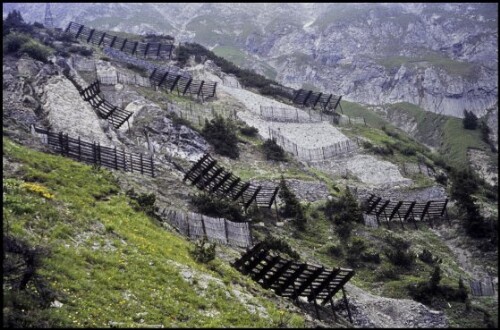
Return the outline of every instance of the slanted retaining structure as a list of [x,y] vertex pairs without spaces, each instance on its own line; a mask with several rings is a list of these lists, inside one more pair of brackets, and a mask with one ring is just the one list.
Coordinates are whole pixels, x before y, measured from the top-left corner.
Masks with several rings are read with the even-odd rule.
[[115,129],[120,128],[133,114],[132,112],[125,110],[113,105],[104,99],[100,94],[101,90],[100,89],[99,81],[97,80],[84,89],[77,83],[72,79],[70,79],[78,90],[83,99],[91,104],[101,118],[109,120]]
[[278,255],[274,255],[270,253],[269,249],[265,248],[261,242],[250,249],[231,265],[242,273],[252,277],[252,279],[267,289],[271,289],[278,295],[291,298],[297,302],[299,297],[306,297],[308,302],[313,302],[319,319],[319,314],[316,300],[320,299],[322,306],[329,302],[336,319],[337,316],[334,309],[333,298],[338,291],[342,290],[343,298],[351,323],[352,319],[347,299],[344,288],[344,285],[353,277],[355,273],[352,269],[342,268],[334,268],[330,270],[323,267],[293,261],[285,259]]
[[310,107],[314,109],[316,106],[320,106],[323,110],[328,111],[335,111],[337,107],[340,103],[342,96],[335,96],[332,94],[325,94],[318,92],[314,92],[311,90],[308,91],[303,89],[299,89],[301,90],[296,91],[292,100],[293,103],[301,105],[305,107]]
[[380,226],[381,221],[385,222],[390,229],[390,224],[393,219],[399,219],[402,227],[404,230],[404,222],[412,221],[416,229],[418,229],[417,222],[423,222],[427,219],[430,226],[433,227],[433,220],[437,218],[446,218],[451,226],[446,207],[449,199],[434,201],[419,202],[413,201],[394,201],[383,199],[371,193],[365,203],[365,214],[368,215],[375,216],[378,225]]
[[173,209],[164,209],[161,214],[164,219],[173,226],[181,233],[186,236],[196,239],[196,238],[205,237],[209,240],[222,244],[246,248],[252,246],[252,241],[249,222],[233,222],[223,218],[215,218],[192,212],[184,212]]
[[155,68],[150,75],[150,79],[153,85],[163,88],[171,92],[176,88],[178,93],[196,95],[197,97],[201,96],[202,100],[211,97],[215,97],[217,83],[215,82],[200,80],[195,80],[189,76],[173,72],[168,68]]
[[161,43],[155,42],[149,43],[145,43],[137,41],[132,41],[100,31],[96,30],[74,22],[70,22],[65,32],[70,33],[73,37],[98,46],[108,47],[116,49],[129,54],[146,58],[165,59],[170,59],[174,48],[173,41],[170,43]]
[[278,131],[272,128],[269,128],[269,136],[280,146],[286,151],[291,153],[301,160],[308,161],[321,161],[331,159],[337,156],[357,150],[357,144],[348,139],[326,146],[319,148],[306,148],[298,146],[297,144],[288,139]]
[[76,138],[70,137],[66,134],[54,132],[33,126],[32,124],[31,128],[32,134],[41,136],[44,143],[48,144],[52,148],[57,152],[64,156],[83,162],[94,165],[104,166],[110,169],[120,170],[128,172],[138,172],[145,175],[155,177],[155,168],[152,156],[148,156],[141,154],[138,155],[114,148],[103,146],[99,143],[82,141],[80,137]]
[[189,181],[199,189],[223,197],[229,197],[234,201],[238,200],[244,207],[245,211],[253,202],[259,207],[263,207],[270,208],[276,197],[279,187],[278,185],[275,189],[256,186],[248,182],[243,182],[240,178],[235,176],[230,172],[226,171],[223,167],[217,165],[217,161],[211,157],[208,152],[196,162],[185,174],[183,181]]

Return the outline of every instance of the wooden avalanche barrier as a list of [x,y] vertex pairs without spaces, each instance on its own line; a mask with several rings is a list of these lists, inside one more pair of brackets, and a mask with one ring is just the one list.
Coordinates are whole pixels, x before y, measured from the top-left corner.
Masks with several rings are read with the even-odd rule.
[[288,297],[298,302],[298,297],[306,297],[308,302],[314,302],[318,319],[319,317],[316,300],[321,300],[321,304],[324,305],[329,302],[335,315],[333,308],[333,296],[342,289],[344,302],[351,322],[352,323],[351,315],[345,293],[344,286],[355,274],[354,270],[345,268],[339,268],[327,269],[322,266],[317,266],[285,259],[278,255],[271,254],[269,249],[265,248],[262,243],[259,243],[242,255],[240,259],[236,260],[233,264],[235,268],[244,274],[249,275],[255,281],[267,289],[272,289],[276,294],[284,297]]
[[141,56],[145,58],[165,58],[170,59],[174,48],[173,41],[170,43],[145,43],[137,41],[133,41],[90,28],[74,22],[70,22],[65,32],[70,33],[75,39],[79,39],[98,46],[108,47],[113,48],[138,57]]
[[185,174],[183,181],[189,181],[199,189],[223,197],[229,197],[234,201],[239,200],[246,210],[254,201],[260,207],[265,207],[270,208],[276,197],[279,187],[273,188],[265,188],[261,186],[255,186],[250,183],[241,182],[242,180],[218,165],[216,160],[207,153],[194,164]]
[[448,202],[448,199],[437,201],[415,202],[417,201],[396,201],[386,200],[371,193],[365,203],[365,207],[364,212],[368,215],[375,215],[378,225],[380,226],[381,221],[385,222],[389,228],[392,221],[397,216],[403,229],[404,229],[404,222],[412,221],[416,229],[418,229],[417,222],[424,222],[426,219],[432,228],[434,218],[447,218],[449,225],[450,223],[446,207]]
[[111,169],[120,170],[128,172],[138,172],[145,175],[155,177],[155,168],[152,156],[147,156],[142,154],[135,154],[114,148],[102,146],[98,143],[82,141],[80,137],[76,138],[70,137],[66,134],[53,132],[32,125],[31,130],[34,135],[37,134],[41,136],[43,141],[57,152],[64,156],[89,164],[103,166]]
[[249,222],[233,222],[223,218],[215,218],[192,212],[184,212],[172,209],[163,209],[162,216],[181,233],[186,236],[193,238],[205,237],[209,240],[222,244],[236,246],[245,248],[251,246],[252,242]]
[[318,104],[324,111],[328,110],[335,111],[337,107],[340,103],[342,96],[335,96],[332,94],[325,94],[318,92],[314,92],[311,90],[308,91],[303,89],[299,89],[301,90],[296,91],[294,96],[292,102],[307,107],[315,108]]

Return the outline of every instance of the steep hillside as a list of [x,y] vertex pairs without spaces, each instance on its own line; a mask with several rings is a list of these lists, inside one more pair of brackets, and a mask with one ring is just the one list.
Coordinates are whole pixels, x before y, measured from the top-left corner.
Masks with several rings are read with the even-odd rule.
[[[464,109],[471,110],[478,116],[484,116],[487,109],[495,104],[498,97],[497,71],[498,57],[498,6],[492,3],[476,4],[330,4],[326,3],[290,4],[219,4],[215,3],[183,4],[84,4],[76,6],[69,4],[53,4],[52,9],[56,25],[64,28],[72,19],[98,28],[143,34],[153,32],[174,35],[180,42],[196,42],[213,49],[216,53],[294,88],[313,85],[323,91],[343,95],[347,100],[374,105],[402,102],[409,102],[427,111],[462,118]],[[28,22],[39,20],[44,11],[43,4],[12,4],[3,5],[3,16],[13,9],[20,9]]]
[[[298,108],[282,98],[262,95],[221,70],[210,60],[188,54],[180,71],[180,59],[147,61],[88,44],[38,26],[20,35],[11,30],[4,44],[3,77],[4,239],[5,266],[10,267],[4,292],[4,326],[158,327],[284,327],[494,327],[498,325],[498,295],[498,268],[497,229],[498,215],[496,187],[475,177],[474,172],[458,173],[452,167],[466,167],[467,147],[474,146],[487,150],[475,130],[465,142],[456,138],[464,133],[459,119],[428,115],[408,104],[389,105],[375,111],[359,103],[341,101],[344,121],[335,123],[329,115],[312,109]],[[173,221],[169,210],[207,214],[215,210],[219,204],[226,218],[249,221],[252,242],[274,242],[279,253],[316,266],[353,268],[355,275],[345,286],[348,302],[336,294],[333,305],[320,306],[318,313],[312,300],[283,298],[264,288],[230,266],[245,250],[233,244],[215,244],[215,259],[205,262],[194,261],[201,256],[209,258],[211,249],[191,253],[200,243]],[[204,202],[199,189],[184,174],[208,151],[222,168],[244,181],[265,188],[280,187],[276,202],[269,207],[242,207],[223,197]],[[433,219],[379,221],[367,213],[366,196],[372,193],[385,200],[425,202],[448,200],[447,212]],[[96,143],[93,150],[107,147],[115,151],[114,170],[81,164],[67,149],[53,149],[31,125]],[[168,67],[197,81],[218,82],[215,96],[202,99],[195,94],[182,95],[182,89],[155,85],[151,75],[153,65]],[[78,88],[90,86],[97,79],[101,80],[99,97],[112,105],[111,110],[132,112],[131,118],[117,129],[112,118],[104,118],[97,106]],[[118,170],[117,150],[138,155],[154,164],[155,176],[144,175],[137,169]],[[443,144],[455,142],[456,159],[436,152],[417,141],[439,137]],[[206,188],[218,173],[206,168],[198,176]],[[486,283],[480,296],[470,294],[479,281]],[[24,262],[35,268],[19,266],[19,250],[27,250]],[[442,128],[442,137],[429,127],[428,120]],[[197,12],[212,10],[211,5],[197,4]],[[65,145],[63,134],[51,143]],[[272,109],[272,118],[263,116],[263,109]],[[397,112],[405,113],[405,120],[398,120]],[[126,9],[128,4],[108,4]],[[269,147],[271,135],[277,146]],[[333,317],[331,306],[340,318]],[[471,220],[470,214],[481,215]]]

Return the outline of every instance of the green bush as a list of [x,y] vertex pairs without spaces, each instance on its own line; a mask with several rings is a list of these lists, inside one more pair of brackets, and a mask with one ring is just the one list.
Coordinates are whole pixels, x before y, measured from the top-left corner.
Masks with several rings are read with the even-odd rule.
[[155,216],[155,214],[158,210],[158,207],[155,206],[156,197],[154,193],[147,194],[143,193],[139,194],[136,193],[133,188],[126,191],[126,195],[130,197],[133,201],[132,205],[135,210],[142,211],[151,216]]
[[327,254],[328,254],[334,257],[342,257],[344,253],[343,252],[342,245],[330,244],[326,249]]
[[267,160],[282,161],[287,161],[286,153],[285,152],[282,147],[278,145],[275,141],[271,139],[268,139],[263,143],[262,148]]
[[202,130],[202,135],[214,148],[218,154],[235,159],[239,157],[239,149],[237,144],[238,140],[236,133],[236,124],[231,120],[225,120],[221,115],[217,115],[211,121],[205,120],[205,124]]
[[478,119],[476,115],[471,111],[464,110],[463,127],[465,128],[463,129],[474,130],[477,128],[478,124]]
[[399,267],[406,269],[411,269],[414,264],[416,259],[416,255],[410,249],[411,243],[407,240],[400,237],[397,237],[392,234],[388,234],[384,239],[387,243],[385,248],[384,253],[392,264]]
[[190,253],[195,261],[201,263],[206,263],[210,261],[215,259],[216,253],[216,244],[210,242],[204,237],[196,241],[195,244],[194,249],[190,251]]
[[433,256],[431,252],[428,250],[424,248],[422,252],[422,253],[419,254],[418,257],[421,261],[427,264],[432,265],[438,262],[439,262],[439,258]]
[[375,275],[376,280],[382,281],[393,280],[399,280],[400,278],[400,272],[398,268],[390,264],[383,264],[381,267],[376,270]]
[[238,222],[242,222],[246,221],[246,217],[242,213],[240,205],[236,202],[232,201],[228,199],[220,198],[214,196],[206,193],[202,193],[195,195],[191,196],[191,202],[196,208],[198,212],[208,216],[215,217],[220,217],[225,218],[232,221]]
[[438,308],[443,307],[446,301],[455,301],[464,302],[467,300],[468,294],[467,290],[461,278],[460,280],[459,278],[458,287],[454,287],[447,285],[440,285],[441,275],[441,271],[439,265],[434,267],[430,277],[429,281],[425,282],[425,281],[417,283],[411,284],[407,287],[409,294],[413,299],[426,305],[431,307]]
[[439,173],[435,178],[436,182],[443,185],[444,186],[446,186],[448,181],[448,177],[443,173]]
[[273,237],[274,236],[266,236],[264,240],[262,242],[262,246],[263,248],[281,252],[288,255],[291,259],[298,260],[300,259],[300,255],[294,250],[291,247],[285,240]]
[[241,133],[246,136],[254,137],[257,135],[258,131],[258,129],[252,126],[244,125],[246,126],[241,127],[240,130]]
[[287,217],[294,217],[294,224],[298,229],[303,230],[305,229],[306,219],[303,208],[296,196],[288,187],[285,180],[282,175],[279,186],[279,192],[278,194],[280,198],[284,203],[284,207],[280,209],[282,216]]
[[363,223],[363,217],[361,209],[356,199],[349,189],[346,190],[339,198],[328,200],[324,208],[325,217],[332,221],[335,226],[334,229],[341,239],[348,239],[350,235],[355,223]]
[[11,33],[4,37],[3,44],[3,53],[6,54],[10,53],[14,53],[20,50],[22,45],[23,45],[32,39],[28,36],[24,34],[16,33]]
[[47,62],[47,57],[52,54],[51,53],[52,51],[47,47],[34,40],[29,40],[29,41],[23,44],[20,49],[21,52],[24,52],[34,59],[37,60],[44,62],[44,63]]

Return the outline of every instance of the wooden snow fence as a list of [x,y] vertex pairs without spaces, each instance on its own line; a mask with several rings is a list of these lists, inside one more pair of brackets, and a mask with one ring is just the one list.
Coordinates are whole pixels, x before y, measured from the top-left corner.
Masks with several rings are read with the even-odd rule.
[[308,112],[294,108],[281,108],[270,106],[262,106],[261,104],[259,111],[250,110],[263,119],[270,121],[282,122],[297,123],[302,123],[321,122],[323,117],[319,114]]
[[348,153],[357,149],[357,141],[356,143],[348,139],[337,142],[337,143],[319,148],[306,148],[298,146],[298,145],[285,137],[277,130],[269,128],[269,134],[271,139],[272,139],[286,151],[291,153],[299,159],[306,161],[321,161],[331,159],[342,154]]
[[275,199],[279,189],[279,186],[272,188],[256,186],[248,182],[243,182],[241,179],[217,164],[217,162],[208,152],[196,162],[185,174],[183,181],[189,181],[199,189],[215,195],[221,197],[229,198],[240,203],[246,210],[253,202],[259,207],[270,208]]
[[339,106],[342,96],[335,96],[332,94],[326,94],[318,92],[314,92],[311,90],[307,90],[301,89],[296,91],[292,100],[293,103],[301,105],[305,107],[310,107],[314,109],[316,106],[320,106],[323,110],[328,111],[326,110],[335,111],[337,106]]
[[203,99],[211,97],[215,97],[217,83],[215,82],[201,80],[195,80],[189,75],[182,73],[177,70],[172,70],[172,68],[163,68],[155,67],[150,76],[151,83],[155,86],[157,86],[172,92],[175,88],[178,93],[195,95]]
[[117,72],[107,73],[97,72],[97,78],[102,85],[115,85],[117,84],[132,85],[150,88],[152,87],[151,83],[149,79],[138,74],[128,74],[116,71]]
[[491,279],[473,280],[469,280],[470,290],[471,288],[471,294],[474,296],[494,296],[496,291],[495,288],[493,281]]
[[54,132],[33,126],[32,124],[31,128],[32,134],[40,136],[43,142],[49,145],[56,152],[64,156],[86,163],[94,165],[103,166],[110,169],[126,171],[127,172],[138,172],[145,175],[155,177],[155,168],[152,156],[147,156],[142,154],[134,154],[115,148],[103,146],[95,142],[87,142],[80,139],[80,137],[76,138],[70,137],[66,134]]
[[113,105],[104,99],[100,94],[101,92],[100,87],[99,80],[97,80],[84,89],[75,82],[73,81],[83,99],[91,104],[101,118],[109,120],[115,129],[119,128],[131,117],[133,113]]
[[129,39],[116,36],[84,26],[75,22],[70,22],[65,31],[70,34],[75,38],[98,46],[108,47],[139,57],[161,59],[170,59],[174,47],[173,42],[161,43],[156,42],[150,43],[145,43],[137,41],[127,40]]
[[216,117],[216,116],[220,116],[227,119],[236,120],[237,118],[235,110],[225,109],[224,108],[220,109],[211,108],[200,106],[197,103],[192,102],[184,104],[184,108],[180,105],[174,106],[169,106],[168,111],[175,113],[179,117],[187,120],[195,124],[197,123],[199,126],[203,126],[206,120],[210,121]]
[[81,58],[81,57],[72,56],[71,59],[71,64],[73,68],[78,71],[86,71],[95,72],[96,70],[96,64],[94,60],[92,59]]
[[205,237],[209,240],[221,244],[246,248],[252,245],[250,226],[249,222],[233,222],[223,218],[215,218],[192,212],[184,212],[172,209],[164,209],[161,214],[164,219],[178,230],[181,234],[195,239]]
[[336,293],[342,290],[343,298],[351,323],[352,319],[345,291],[344,286],[355,274],[354,270],[345,268],[338,268],[328,269],[323,266],[317,266],[305,263],[301,263],[285,259],[278,255],[271,253],[269,249],[265,247],[263,243],[259,243],[249,249],[238,259],[232,264],[237,270],[249,276],[266,289],[271,289],[278,295],[291,298],[297,302],[299,297],[306,297],[308,302],[313,302],[319,319],[317,300],[321,300],[321,304],[330,303],[335,318],[337,318],[334,308],[333,299]]
[[380,227],[381,221],[386,223],[389,229],[390,228],[390,224],[397,216],[403,229],[404,229],[404,222],[412,221],[416,229],[418,229],[417,222],[424,222],[427,220],[432,229],[434,219],[445,218],[451,226],[446,207],[449,199],[435,201],[433,200],[424,202],[408,201],[393,201],[379,197],[371,193],[370,195],[364,204],[364,212],[368,215],[375,216],[378,224]]

